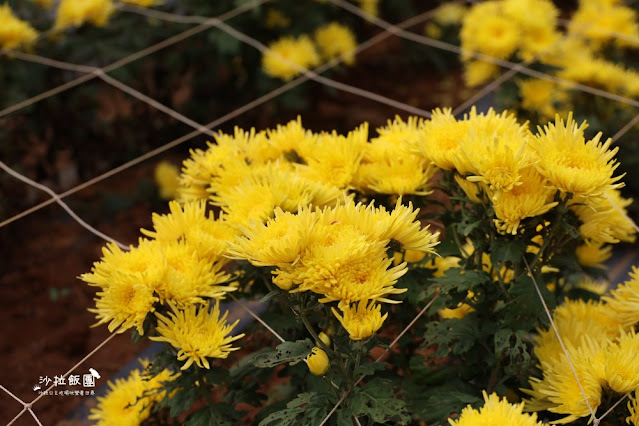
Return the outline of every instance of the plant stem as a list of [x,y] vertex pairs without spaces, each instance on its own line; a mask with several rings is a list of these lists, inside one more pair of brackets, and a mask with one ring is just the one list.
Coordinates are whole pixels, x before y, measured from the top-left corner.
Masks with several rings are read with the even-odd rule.
[[204,397],[208,405],[211,416],[215,416],[214,403],[212,399],[207,385],[205,380],[205,376],[201,368],[197,367],[197,375],[199,379],[201,393]]

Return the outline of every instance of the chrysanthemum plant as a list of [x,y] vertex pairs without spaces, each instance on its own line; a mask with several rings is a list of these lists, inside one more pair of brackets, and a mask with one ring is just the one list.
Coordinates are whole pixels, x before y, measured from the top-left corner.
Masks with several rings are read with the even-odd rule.
[[[460,33],[465,67],[465,79],[468,86],[484,84],[492,80],[505,70],[494,61],[506,60],[516,63],[525,62],[527,67],[547,74],[548,78],[528,77],[517,77],[504,82],[495,92],[493,105],[518,111],[520,117],[530,119],[534,125],[542,124],[560,114],[565,118],[568,111],[580,120],[587,120],[594,130],[593,135],[600,131],[612,135],[632,119],[636,113],[631,101],[639,96],[639,74],[636,61],[639,44],[639,19],[636,5],[599,0],[581,0],[574,5],[546,0],[492,0],[473,5],[465,16]],[[636,129],[631,129],[617,144],[624,147],[624,164],[620,167],[628,173],[627,186],[634,193],[639,192],[639,178],[632,176],[639,163],[639,150],[634,142],[638,135]],[[492,61],[484,57],[474,57],[473,53],[493,57]],[[613,101],[615,95],[627,100]],[[559,15],[568,17],[563,23]],[[593,90],[582,90],[584,85]]]
[[[622,368],[639,378],[639,363],[623,358],[623,349],[639,343],[630,330],[638,316],[631,311],[638,296],[632,283],[600,303],[601,286],[584,277],[602,278],[601,265],[615,242],[634,240],[634,232],[623,213],[628,201],[619,196],[620,178],[610,141],[584,139],[584,126],[561,118],[534,132],[509,113],[477,113],[474,109],[462,119],[437,109],[429,120],[395,118],[370,138],[366,123],[346,135],[305,131],[299,119],[273,129],[219,134],[206,150],[194,149],[182,168],[179,200],[170,203],[170,213],[153,215],[153,230],[143,230],[144,237],[127,252],[112,244],[83,280],[99,288],[94,313],[116,333],[132,329],[135,340],[148,339],[164,342],[164,348],[146,368],[146,376],[164,375],[165,381],[138,396],[145,401],[140,411],[130,404],[119,414],[106,395],[91,416],[105,423],[122,415],[158,416],[185,424],[236,424],[241,421],[263,425],[408,423],[449,421],[460,426],[491,417],[498,424],[536,424],[537,415],[521,412],[544,410],[543,418],[576,420],[587,416],[577,394],[552,393],[558,388],[575,385],[566,373],[564,355],[548,328],[549,321],[541,300],[551,311],[560,303],[568,313],[592,309],[609,319],[605,331],[589,337],[619,361],[592,379],[610,399],[592,397],[591,406],[607,409],[617,393],[636,390],[639,381],[612,377]],[[231,298],[259,318],[239,333],[218,300]],[[568,350],[588,364],[579,330],[564,321],[556,310],[558,330],[567,334]],[[532,397],[523,404],[509,405],[519,400],[526,395]]]

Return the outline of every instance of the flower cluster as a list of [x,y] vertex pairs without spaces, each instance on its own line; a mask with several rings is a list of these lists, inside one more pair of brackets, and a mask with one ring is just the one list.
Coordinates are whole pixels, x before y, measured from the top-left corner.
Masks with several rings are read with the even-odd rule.
[[[126,379],[117,379],[113,382],[108,382],[109,391],[107,395],[97,398],[97,408],[92,408],[88,420],[93,420],[95,425],[101,426],[122,425],[139,425],[149,417],[154,405],[164,399],[167,393],[163,389],[164,383],[173,380],[178,376],[166,370],[149,379],[142,374],[139,369],[134,369]],[[145,367],[149,364],[146,360],[140,360],[141,364]]]
[[478,85],[494,76],[498,71],[497,65],[478,58],[474,58],[473,53],[483,54],[498,59],[507,59],[516,54],[525,60],[529,60],[547,50],[557,42],[560,34],[556,31],[558,12],[551,0],[491,0],[474,5],[464,17],[460,35],[463,51],[462,58],[466,63],[465,79],[470,86]]
[[[153,216],[154,231],[141,230],[152,239],[141,238],[138,245],[125,252],[114,244],[109,244],[103,251],[102,261],[95,263],[91,273],[83,274],[80,278],[89,284],[101,288],[96,297],[96,308],[89,310],[97,314],[98,324],[107,323],[110,331],[121,333],[134,326],[140,335],[145,334],[145,322],[150,314],[155,313],[158,324],[156,329],[159,336],[152,339],[168,342],[179,350],[178,359],[187,361],[182,368],[188,368],[194,361],[199,367],[210,368],[206,358],[226,358],[230,351],[236,350],[230,344],[244,335],[228,336],[237,323],[226,325],[226,313],[220,318],[218,303],[211,309],[208,301],[212,299],[221,300],[227,293],[237,289],[229,283],[231,276],[222,270],[229,260],[221,255],[228,241],[236,235],[235,229],[223,220],[215,220],[211,215],[207,216],[204,202],[192,202],[181,206],[176,202],[170,202],[171,214]],[[157,311],[170,309],[168,317]]]
[[[88,24],[99,26],[105,26],[116,9],[114,0],[61,0],[57,5],[54,16],[53,30],[63,30]],[[10,49],[27,47],[33,44],[38,38],[38,33],[28,22],[17,17],[8,3],[0,6],[0,21],[3,25],[0,29],[0,47]],[[159,2],[155,0],[122,0],[122,2],[142,7],[151,7]],[[51,9],[54,5],[53,0],[31,0],[45,9]]]
[[[639,27],[636,11],[622,3],[603,0],[580,1],[564,32],[560,32],[557,19],[559,11],[550,0],[493,0],[473,6],[465,17],[460,35],[464,51],[465,77],[468,85],[473,86],[486,82],[498,73],[498,66],[484,58],[474,58],[472,52],[486,55],[498,59],[510,59],[515,56],[525,60],[535,60],[550,68],[550,73],[564,80],[587,85],[632,98],[639,94],[639,72],[612,61],[607,53],[607,46],[613,45],[619,48],[636,48],[639,44]],[[537,114],[546,120],[563,111],[574,109],[574,101],[570,93],[571,85],[533,79],[519,81],[519,93],[522,108]]]
[[489,396],[483,391],[484,404],[479,410],[473,409],[470,405],[463,409],[457,420],[448,419],[451,426],[499,425],[522,426],[541,426],[543,422],[537,421],[537,414],[523,414],[524,404],[510,404],[506,399],[501,399],[494,393]]
[[314,36],[314,41],[307,35],[302,35],[298,37],[285,36],[270,44],[262,59],[262,64],[264,71],[267,75],[288,81],[300,74],[305,70],[319,65],[322,59],[326,61],[343,56],[344,63],[351,66],[354,62],[356,40],[352,31],[347,27],[336,22],[332,22],[317,29]]
[[13,49],[25,45],[29,45],[33,43],[37,37],[37,32],[29,23],[18,18],[11,9],[8,3],[0,6],[0,22],[2,22],[2,26],[0,28],[0,47],[9,49]]
[[406,291],[395,287],[396,282],[407,270],[406,262],[392,267],[392,260],[386,256],[392,240],[402,248],[430,253],[436,242],[437,234],[432,234],[416,220],[417,211],[398,202],[393,211],[389,212],[383,207],[375,208],[372,203],[367,206],[347,201],[336,206],[314,211],[304,207],[296,214],[277,209],[274,217],[264,222],[255,222],[243,229],[245,234],[231,243],[226,255],[240,259],[245,259],[257,266],[275,267],[273,281],[280,289],[293,293],[308,291],[318,294],[322,303],[337,301],[341,315],[333,308],[334,313],[348,332],[352,340],[360,340],[369,337],[380,328],[387,315],[382,316],[377,302],[398,303],[389,297]]
[[519,124],[514,116],[507,113],[497,114],[491,110],[485,114],[477,114],[474,109],[462,120],[458,120],[447,110],[437,110],[426,124],[417,148],[429,160],[444,170],[455,170],[458,177],[457,182],[474,202],[490,201],[494,209],[497,227],[503,232],[516,234],[522,219],[544,214],[557,205],[555,192],[572,199],[572,207],[583,223],[581,233],[586,240],[593,243],[631,241],[634,237],[625,218],[618,219],[619,209],[624,209],[628,202],[622,199],[616,189],[623,185],[618,182],[621,176],[612,176],[618,164],[614,158],[617,148],[609,150],[611,141],[600,142],[601,134],[587,141],[584,136],[585,122],[579,127],[570,115],[566,121],[560,118],[532,134],[525,124]]
[[[581,300],[567,300],[554,311],[553,317],[555,325],[570,358],[566,357],[553,329],[540,329],[536,341],[535,354],[539,360],[543,378],[532,377],[530,381],[531,389],[522,389],[532,397],[525,406],[529,411],[545,410],[565,416],[560,422],[566,423],[591,415],[590,408],[596,411],[603,401],[605,392],[612,393],[620,398],[625,394],[639,390],[639,337],[633,329],[639,321],[638,308],[639,298],[639,270],[634,268],[631,279],[615,290],[601,302],[585,302]],[[628,406],[631,413],[637,412],[634,401]],[[573,372],[573,367],[579,381]]]

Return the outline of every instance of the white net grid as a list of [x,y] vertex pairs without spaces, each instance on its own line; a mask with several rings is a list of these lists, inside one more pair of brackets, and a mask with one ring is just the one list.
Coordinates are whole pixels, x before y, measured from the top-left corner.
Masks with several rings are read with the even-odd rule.
[[[505,82],[519,74],[568,86],[573,89],[635,108],[639,107],[639,101],[540,72],[527,67],[532,61],[516,63],[465,50],[461,47],[407,30],[416,25],[424,23],[433,16],[433,9],[394,25],[370,14],[344,0],[327,0],[332,4],[379,27],[382,31],[356,47],[354,51],[328,62],[312,70],[297,67],[301,75],[295,79],[225,115],[205,124],[198,123],[109,75],[108,73],[210,29],[215,28],[263,53],[269,48],[259,41],[235,29],[225,22],[236,16],[248,12],[262,4],[268,0],[257,0],[248,2],[218,17],[185,16],[125,5],[118,5],[120,11],[178,23],[191,23],[197,25],[102,68],[59,61],[35,54],[3,49],[2,53],[17,59],[83,74],[63,84],[0,111],[0,118],[97,78],[109,85],[189,126],[195,130],[182,136],[68,190],[59,194],[15,171],[0,160],[0,169],[24,183],[47,193],[51,198],[0,222],[0,228],[36,212],[56,202],[79,224],[87,230],[105,241],[112,241],[126,250],[128,246],[99,231],[87,223],[66,204],[63,199],[105,180],[203,134],[214,137],[217,133],[213,129],[287,92],[309,80],[389,106],[398,110],[423,117],[430,117],[429,112],[379,94],[321,76],[321,74],[339,64],[349,54],[362,52],[393,36],[456,54],[464,54],[475,59],[497,65],[507,70],[453,109],[453,114],[458,116],[470,107],[496,90]],[[619,404],[629,395],[624,396],[606,412],[598,416],[590,405],[578,376],[571,363],[570,357],[556,328],[551,314],[533,277],[533,282],[541,302],[571,367],[591,414],[591,422],[596,426]],[[0,383],[0,389],[18,402],[23,407],[7,425],[12,425],[25,416],[30,416],[36,424],[42,425],[32,407],[45,396],[45,392],[27,403],[11,392],[6,383]],[[112,334],[60,377],[67,377],[118,335]],[[385,351],[389,351],[428,309],[436,299],[435,295],[389,345]],[[252,317],[266,328],[280,341],[285,340],[245,303],[231,296]],[[639,123],[639,112],[611,138],[616,141]],[[342,397],[319,425],[324,425],[339,407],[347,394],[343,393]],[[628,39],[627,35],[607,31],[613,36]],[[624,213],[627,219],[638,232],[639,227]],[[359,425],[359,420],[355,416],[354,421]],[[53,383],[46,391],[53,389]],[[382,359],[383,353],[375,361]]]

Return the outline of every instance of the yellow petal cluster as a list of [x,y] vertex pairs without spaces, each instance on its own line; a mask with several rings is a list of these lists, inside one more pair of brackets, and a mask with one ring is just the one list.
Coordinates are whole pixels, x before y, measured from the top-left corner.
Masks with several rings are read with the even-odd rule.
[[381,310],[381,305],[376,305],[374,302],[369,304],[367,301],[360,301],[357,306],[349,305],[340,307],[342,314],[340,315],[336,309],[332,307],[332,311],[344,328],[349,334],[350,339],[355,341],[369,338],[379,330],[389,313],[385,313],[382,317]]
[[388,121],[387,126],[377,129],[378,136],[365,145],[362,160],[353,181],[354,185],[362,192],[375,192],[385,194],[407,194],[428,195],[429,191],[429,181],[433,176],[436,170],[432,163],[422,156],[415,153],[411,148],[420,138],[423,125],[423,120],[410,116],[407,121],[403,121],[399,116],[392,121]]
[[[603,298],[605,302],[566,301],[553,313],[553,320],[558,333],[561,337],[566,351],[562,348],[553,329],[540,329],[535,341],[535,354],[540,362],[542,378],[530,377],[531,389],[521,389],[532,397],[526,404],[527,409],[532,411],[545,410],[565,416],[556,423],[569,423],[583,417],[590,417],[591,409],[596,412],[605,393],[621,396],[630,392],[636,392],[639,388],[639,337],[633,328],[639,318],[635,314],[633,319],[627,317],[615,304],[617,298],[623,298],[625,294],[614,295]],[[573,367],[579,381],[574,377]],[[587,397],[587,404],[583,392]]]
[[223,221],[207,217],[204,202],[194,202],[181,206],[176,202],[171,202],[169,215],[153,215],[154,231],[142,231],[152,239],[140,239],[138,245],[125,252],[114,244],[108,244],[103,250],[103,258],[94,264],[91,273],[83,274],[80,278],[88,284],[102,288],[96,295],[96,307],[89,310],[97,314],[98,324],[108,323],[109,331],[122,332],[134,326],[140,334],[144,333],[143,324],[147,315],[154,312],[158,304],[170,303],[182,308],[193,304],[202,303],[205,298],[223,298],[228,291],[235,291],[235,287],[226,284],[231,278],[223,269],[228,260],[220,255],[226,249],[227,241],[233,238],[238,231]]
[[247,260],[258,266],[276,266],[274,283],[284,290],[295,292],[310,291],[322,295],[321,302],[339,301],[341,305],[363,300],[375,300],[391,302],[388,296],[406,291],[393,286],[406,271],[406,263],[391,268],[392,259],[388,258],[386,252],[392,241],[407,249],[431,253],[437,242],[437,234],[433,235],[416,220],[417,210],[398,202],[394,210],[389,212],[382,207],[367,206],[349,201],[331,208],[320,210],[300,209],[297,214],[276,210],[274,218],[263,223],[255,222],[243,229],[244,234],[231,243],[226,256]]
[[347,27],[336,22],[332,22],[317,29],[315,33],[315,40],[323,58],[327,61],[344,55],[344,63],[348,65],[353,65],[355,57],[354,52],[357,45],[356,39],[354,33]]
[[167,342],[178,350],[177,359],[185,362],[181,369],[186,370],[194,363],[201,368],[211,368],[207,358],[227,358],[230,352],[240,349],[232,346],[232,342],[244,337],[244,333],[234,336],[229,336],[233,328],[239,323],[239,319],[232,324],[227,324],[228,310],[220,317],[219,300],[212,307],[208,304],[197,305],[191,305],[181,311],[171,304],[171,310],[167,316],[157,313],[158,324],[156,328],[159,336],[150,336],[150,340]]
[[[508,59],[516,54],[524,60],[531,60],[541,53],[547,50],[556,43],[559,37],[557,26],[558,10],[550,0],[492,0],[473,5],[464,17],[460,34],[462,46],[462,56],[467,68],[465,75],[467,84],[471,86],[483,83],[493,76],[498,70],[492,61],[500,59]],[[481,56],[475,58],[475,54],[484,55],[494,59],[490,60]]]
[[290,80],[301,73],[306,69],[312,68],[320,63],[320,57],[311,39],[307,35],[303,35],[298,38],[290,37],[283,37],[268,46],[268,50],[264,55],[262,61],[262,66],[265,73],[270,76],[280,78],[286,81]]
[[569,113],[567,120],[557,117],[554,123],[550,123],[543,127],[532,141],[531,146],[539,172],[549,180],[551,184],[564,193],[569,193],[581,199],[601,196],[606,191],[622,187],[623,183],[617,183],[622,176],[612,177],[618,165],[614,157],[619,147],[610,150],[611,138],[604,142],[600,142],[602,134],[598,133],[593,139],[586,141],[584,135],[584,131],[588,124],[584,122],[579,126]]
[[166,161],[158,163],[154,172],[154,179],[158,187],[160,197],[165,200],[171,200],[177,197],[179,181],[179,171],[177,167]]
[[610,316],[618,321],[626,327],[632,327],[639,322],[639,268],[634,265],[630,274],[630,279],[620,285],[615,289],[611,291],[610,295],[603,298],[606,302],[611,312]]
[[128,377],[116,379],[108,382],[109,391],[106,395],[97,397],[97,406],[91,409],[88,419],[93,421],[96,426],[118,426],[139,425],[150,416],[154,404],[164,399],[165,392],[160,390],[163,382],[171,381],[177,376],[166,370],[150,379],[141,374],[139,368],[131,371]]
[[54,28],[59,29],[65,29],[69,27],[79,27],[86,23],[90,23],[96,26],[104,26],[115,9],[112,0],[61,0],[57,10],[56,18]]
[[537,414],[531,414],[523,413],[524,404],[511,404],[505,399],[501,399],[494,393],[489,396],[486,391],[482,391],[484,401],[484,405],[478,410],[469,405],[463,409],[458,419],[448,419],[450,426],[457,426],[497,425],[524,426],[541,426],[542,422],[537,420]]
[[6,3],[0,6],[0,21],[2,24],[0,27],[0,48],[13,49],[23,46],[32,44],[37,39],[37,32],[29,23],[18,18],[10,7],[8,3]]

